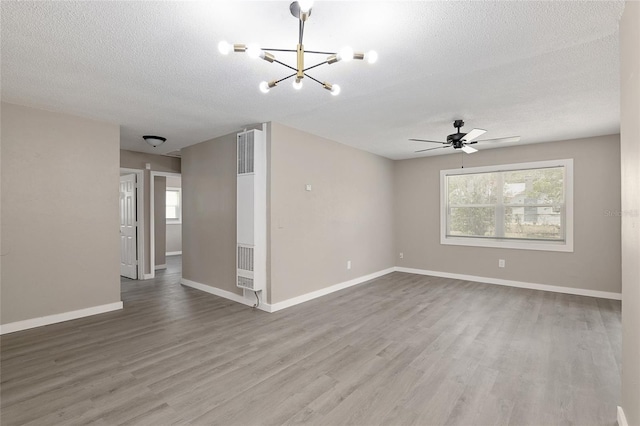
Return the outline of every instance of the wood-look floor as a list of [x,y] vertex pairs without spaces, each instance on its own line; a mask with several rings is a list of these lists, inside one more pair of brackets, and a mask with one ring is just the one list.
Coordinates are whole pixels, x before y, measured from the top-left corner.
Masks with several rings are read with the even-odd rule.
[[620,302],[398,273],[278,312],[270,314],[179,285],[180,269],[175,267],[151,281],[122,281],[124,310],[2,336],[1,426],[62,424],[131,425],[279,425],[284,424],[353,425],[565,425],[614,425],[620,385]]

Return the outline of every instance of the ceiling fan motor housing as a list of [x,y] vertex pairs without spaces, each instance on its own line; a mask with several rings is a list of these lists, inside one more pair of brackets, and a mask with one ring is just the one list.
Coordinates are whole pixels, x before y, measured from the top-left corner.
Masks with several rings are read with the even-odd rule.
[[454,120],[453,126],[457,129],[457,133],[451,134],[447,136],[447,143],[452,145],[454,149],[458,149],[462,148],[463,144],[463,139],[466,133],[461,133],[460,128],[464,126],[464,121],[460,119]]
[[457,149],[462,148],[463,144],[463,139],[466,135],[466,133],[455,133],[447,136],[447,143],[451,144],[455,149]]

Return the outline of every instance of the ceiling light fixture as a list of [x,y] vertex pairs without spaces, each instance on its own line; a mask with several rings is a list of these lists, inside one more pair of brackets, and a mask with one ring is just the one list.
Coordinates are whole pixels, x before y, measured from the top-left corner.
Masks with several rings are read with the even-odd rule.
[[[271,63],[277,63],[295,72],[281,79],[261,82],[259,88],[261,92],[267,93],[280,82],[295,77],[293,84],[294,89],[298,90],[302,89],[302,80],[307,77],[330,91],[333,96],[338,95],[341,89],[339,85],[320,81],[306,72],[325,64],[329,65],[340,61],[347,62],[354,60],[365,60],[372,65],[377,61],[378,55],[374,50],[366,53],[355,52],[349,47],[344,47],[338,52],[331,52],[304,50],[303,39],[305,23],[311,15],[313,0],[300,0],[292,2],[289,8],[291,13],[299,22],[298,42],[296,49],[262,48],[256,44],[232,44],[222,41],[217,45],[221,54],[226,55],[232,51],[241,53],[245,52],[252,58],[260,58]],[[276,59],[272,52],[289,52],[296,53],[296,66],[291,66]],[[328,55],[324,61],[305,67],[305,54]]]
[[158,136],[148,135],[144,135],[143,138],[148,144],[154,147],[156,147],[162,144],[166,141],[166,138]]

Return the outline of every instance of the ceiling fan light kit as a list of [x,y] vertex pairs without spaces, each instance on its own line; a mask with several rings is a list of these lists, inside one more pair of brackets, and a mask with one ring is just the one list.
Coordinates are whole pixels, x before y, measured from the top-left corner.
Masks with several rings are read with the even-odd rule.
[[415,151],[417,153],[429,151],[437,149],[453,147],[455,149],[460,149],[467,154],[471,154],[479,151],[469,145],[478,143],[517,142],[520,140],[520,136],[515,136],[503,138],[483,140],[475,140],[487,132],[487,130],[474,128],[468,133],[463,133],[459,130],[464,126],[464,121],[459,119],[454,121],[453,125],[457,130],[457,132],[447,136],[446,142],[418,139],[410,139],[408,140],[413,141],[442,144],[442,146]]
[[[321,81],[309,75],[308,71],[326,64],[330,65],[340,61],[347,62],[354,60],[362,60],[372,64],[377,61],[378,55],[376,51],[360,52],[355,52],[349,47],[344,47],[337,52],[329,52],[308,50],[304,49],[303,40],[305,23],[311,16],[313,1],[307,0],[300,0],[292,2],[289,8],[292,15],[297,19],[299,24],[297,49],[262,48],[256,44],[231,44],[225,41],[219,42],[218,49],[221,54],[226,55],[232,51],[238,53],[247,53],[250,58],[259,58],[271,63],[276,63],[296,72],[282,78],[274,80],[261,82],[258,87],[262,93],[267,93],[281,82],[294,77],[293,84],[294,89],[300,90],[305,77],[319,84],[335,96],[342,92],[339,85]],[[278,60],[272,52],[290,52],[296,54],[296,66],[292,66]],[[305,67],[305,54],[328,55],[324,61],[317,62],[313,65]]]

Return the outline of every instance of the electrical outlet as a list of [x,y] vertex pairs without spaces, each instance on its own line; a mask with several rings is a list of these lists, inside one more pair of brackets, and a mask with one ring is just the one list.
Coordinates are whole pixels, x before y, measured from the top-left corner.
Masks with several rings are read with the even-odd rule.
[[351,262],[349,259],[347,262],[347,269],[350,270],[351,268]]
[[503,259],[499,259],[499,263],[498,264],[499,268],[505,268],[505,260]]
[[401,251],[399,254],[399,258],[402,259],[403,259],[404,255]]
[[311,191],[312,189],[312,185],[310,184],[306,184],[305,188],[307,192],[308,191]]

